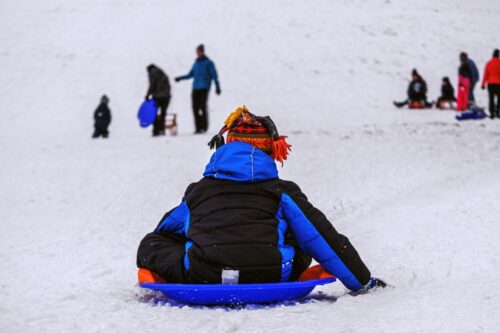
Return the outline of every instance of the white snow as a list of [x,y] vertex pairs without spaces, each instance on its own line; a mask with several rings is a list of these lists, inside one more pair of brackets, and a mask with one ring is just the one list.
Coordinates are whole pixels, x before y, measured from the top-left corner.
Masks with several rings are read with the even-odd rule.
[[[346,0],[342,1],[122,1],[0,0],[0,263],[0,332],[332,332],[444,332],[497,331],[500,322],[500,121],[456,122],[452,111],[413,111],[393,109],[391,100],[404,98],[409,71],[416,66],[428,82],[431,99],[438,97],[440,78],[447,75],[455,82],[459,51],[466,50],[482,71],[494,48],[500,47],[498,28],[500,4],[497,0],[461,1]],[[339,282],[319,289],[325,294],[304,304],[232,310],[151,305],[140,301],[143,292],[136,286],[135,254],[140,239],[154,228],[163,213],[179,203],[186,185],[199,179],[210,154],[206,144],[230,111],[244,103],[257,114],[271,116],[293,145],[293,153],[280,171],[282,178],[297,181],[312,202],[329,216],[335,227],[350,238],[373,273],[395,286],[357,297],[350,296]],[[147,89],[146,65],[154,61],[172,77],[187,73],[194,59],[194,46],[203,41],[219,71],[223,96],[210,96],[210,134],[194,137],[189,98],[191,83],[174,84],[170,111],[179,114],[180,136],[151,139],[149,130],[139,128],[135,113]],[[91,140],[92,114],[102,93],[110,95],[113,118],[110,140]],[[477,87],[478,102],[486,106],[487,95]]]

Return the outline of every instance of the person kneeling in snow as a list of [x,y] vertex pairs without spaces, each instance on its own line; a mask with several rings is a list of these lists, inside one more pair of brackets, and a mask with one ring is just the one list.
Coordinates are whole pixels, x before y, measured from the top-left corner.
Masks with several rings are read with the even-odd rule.
[[[380,285],[385,286],[383,281],[373,278],[353,246],[346,237],[336,231],[323,213],[314,207],[296,184],[279,178],[275,160],[284,163],[291,147],[279,133],[270,117],[255,116],[244,106],[237,109],[226,119],[224,127],[209,143],[210,147],[216,149],[206,167],[201,180],[188,186],[180,205],[165,214],[154,231],[146,236],[139,245],[137,257],[137,266],[151,271],[170,283],[221,283],[224,270],[239,271],[238,283],[260,283],[294,281],[308,268],[313,258],[351,290],[356,291]],[[227,144],[223,136],[227,131]]]

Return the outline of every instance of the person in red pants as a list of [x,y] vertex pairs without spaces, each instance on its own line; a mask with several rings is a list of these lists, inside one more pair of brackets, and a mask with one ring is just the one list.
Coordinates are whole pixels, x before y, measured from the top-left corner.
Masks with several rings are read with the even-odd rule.
[[495,117],[500,119],[500,58],[499,60],[500,53],[500,49],[495,49],[492,58],[485,67],[483,79],[482,84],[482,89],[486,89],[486,83],[488,87],[489,101],[489,106],[490,118],[494,119]]
[[469,92],[471,81],[471,71],[469,66],[466,61],[462,60],[459,68],[458,87],[457,101],[456,110],[458,111],[462,111],[466,110],[468,106]]

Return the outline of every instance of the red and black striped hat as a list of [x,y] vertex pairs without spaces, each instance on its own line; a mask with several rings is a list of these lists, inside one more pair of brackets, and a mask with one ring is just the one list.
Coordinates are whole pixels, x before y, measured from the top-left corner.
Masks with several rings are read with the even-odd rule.
[[269,116],[263,117],[256,116],[249,111],[246,106],[243,105],[231,113],[225,121],[225,124],[216,136],[215,135],[209,143],[210,149],[216,148],[217,149],[225,143],[223,135],[227,131],[227,142],[231,142],[238,141],[248,143],[270,155],[273,159],[283,164],[291,150],[291,146],[286,141],[286,136],[280,136],[274,123]]

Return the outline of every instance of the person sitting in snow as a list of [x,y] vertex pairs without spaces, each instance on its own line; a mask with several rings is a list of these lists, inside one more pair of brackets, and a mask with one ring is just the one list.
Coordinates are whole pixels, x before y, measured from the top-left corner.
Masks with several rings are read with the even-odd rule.
[[[308,268],[313,258],[351,290],[358,291],[377,286],[385,286],[384,282],[372,276],[348,238],[337,232],[324,214],[310,203],[297,184],[279,178],[275,161],[282,163],[286,160],[291,148],[284,136],[280,136],[271,118],[255,116],[243,105],[230,114],[221,130],[209,143],[210,148],[216,148],[207,165],[201,180],[188,186],[181,203],[162,217],[154,231],[146,235],[139,245],[137,256],[137,267],[151,271],[157,280],[172,283],[221,283],[223,272],[227,270],[238,271],[238,283],[261,283],[294,281]],[[226,144],[223,136],[227,132]]]
[[471,85],[472,72],[470,67],[466,60],[462,60],[462,64],[459,68],[458,85],[457,100],[456,111],[462,111],[466,110],[469,106],[469,102],[474,103],[469,100],[469,92]]
[[412,69],[412,79],[409,84],[407,92],[408,97],[405,101],[399,102],[393,102],[396,107],[400,108],[406,105],[410,104],[410,108],[411,107],[418,105],[418,108],[431,107],[432,103],[427,102],[427,96],[426,98],[427,89],[427,85],[424,79],[419,74],[416,69]]
[[109,134],[108,129],[109,125],[111,121],[111,112],[108,106],[109,99],[105,94],[101,98],[100,103],[96,109],[94,113],[94,132],[91,138],[98,138],[102,136],[103,138],[107,138]]
[[441,96],[437,99],[436,106],[437,108],[441,109],[445,109],[447,104],[450,106],[447,108],[452,108],[453,104],[456,100],[455,95],[454,88],[451,83],[448,77],[443,77],[442,81],[441,92]]

